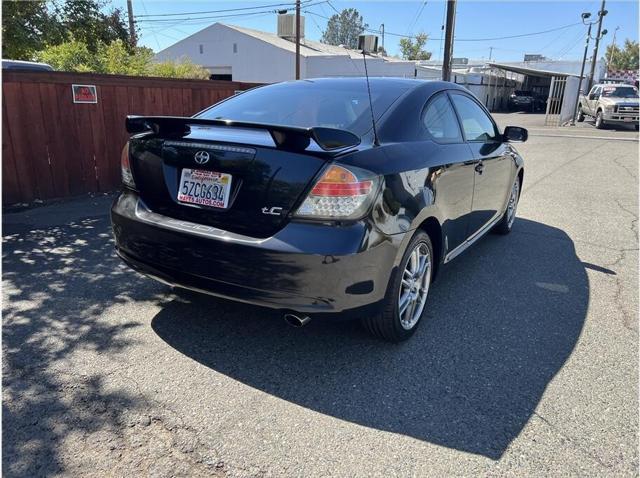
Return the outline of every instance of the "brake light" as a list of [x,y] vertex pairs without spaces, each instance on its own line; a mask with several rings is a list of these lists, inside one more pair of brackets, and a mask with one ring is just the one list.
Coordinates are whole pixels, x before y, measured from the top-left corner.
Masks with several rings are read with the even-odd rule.
[[372,173],[359,168],[349,167],[333,164],[324,173],[315,185],[296,213],[297,217],[304,217],[328,219],[356,219],[363,215],[373,200],[379,179]]
[[128,187],[135,189],[136,185],[131,172],[129,152],[129,143],[127,142],[124,147],[121,154],[121,175],[123,184]]

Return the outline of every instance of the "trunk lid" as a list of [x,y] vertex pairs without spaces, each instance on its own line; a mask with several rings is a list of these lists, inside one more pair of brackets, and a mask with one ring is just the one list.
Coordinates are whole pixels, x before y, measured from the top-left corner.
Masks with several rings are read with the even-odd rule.
[[[152,128],[155,132],[132,136],[129,146],[131,169],[141,199],[153,211],[163,215],[254,237],[269,237],[282,228],[321,169],[332,156],[314,143],[307,151],[310,141],[303,138],[310,131],[275,131],[267,126],[230,127],[217,124],[186,124],[197,121],[186,118],[176,121],[181,126],[175,124]],[[222,173],[232,176],[227,207],[223,208],[183,203],[177,199],[184,169]],[[202,163],[203,155],[209,159]]]

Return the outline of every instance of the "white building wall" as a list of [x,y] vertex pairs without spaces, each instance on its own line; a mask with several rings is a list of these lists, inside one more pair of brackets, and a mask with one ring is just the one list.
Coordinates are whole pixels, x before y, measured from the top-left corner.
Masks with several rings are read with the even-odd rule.
[[[234,81],[269,83],[291,80],[295,78],[295,53],[291,51],[221,24],[215,24],[159,52],[155,57],[158,61],[188,58],[195,63],[203,66],[215,74],[231,74]],[[365,71],[362,58],[352,59],[346,51],[344,55],[319,55],[301,56],[301,78],[309,78],[347,76],[363,76]],[[415,77],[415,62],[384,61],[382,58],[368,57],[367,62],[369,76]]]
[[[242,33],[221,24],[215,24],[210,27],[180,41],[157,54],[155,58],[160,61],[188,58],[195,63],[202,65],[213,73],[228,73],[229,67],[234,81],[270,83],[295,79],[295,54],[266,42]],[[305,68],[305,57],[301,61],[301,73]]]
[[[343,76],[364,76],[365,72],[364,63],[362,58],[352,58],[347,55],[342,56],[310,56],[306,58],[307,65],[304,78],[332,77]],[[413,62],[405,62],[385,61],[381,58],[367,57],[367,68],[369,76],[376,77],[402,77],[413,78],[415,75],[415,66]]]

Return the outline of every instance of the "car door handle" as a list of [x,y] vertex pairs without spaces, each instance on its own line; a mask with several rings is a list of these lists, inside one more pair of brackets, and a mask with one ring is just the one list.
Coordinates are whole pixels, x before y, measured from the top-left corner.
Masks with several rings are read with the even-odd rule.
[[483,163],[481,162],[477,164],[474,169],[476,169],[474,170],[480,174],[482,174],[484,167]]

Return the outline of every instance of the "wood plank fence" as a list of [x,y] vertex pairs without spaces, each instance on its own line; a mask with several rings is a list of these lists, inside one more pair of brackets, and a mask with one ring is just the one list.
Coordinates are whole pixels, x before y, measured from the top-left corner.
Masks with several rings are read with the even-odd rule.
[[[2,102],[2,192],[4,205],[41,199],[60,198],[92,192],[103,192],[116,189],[120,183],[120,152],[128,136],[124,128],[124,119],[127,114],[189,116],[241,90],[257,86],[252,84],[224,81],[187,80],[57,72],[18,72],[4,71],[3,75]],[[72,84],[96,85],[97,104],[73,103]]]

